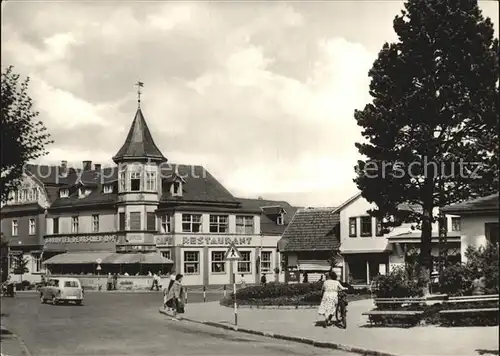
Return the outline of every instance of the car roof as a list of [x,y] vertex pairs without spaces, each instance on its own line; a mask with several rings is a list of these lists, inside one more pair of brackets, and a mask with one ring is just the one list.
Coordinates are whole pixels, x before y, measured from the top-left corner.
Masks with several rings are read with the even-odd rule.
[[63,277],[54,277],[50,279],[52,279],[52,280],[69,281],[76,281],[80,282],[79,281],[77,278]]

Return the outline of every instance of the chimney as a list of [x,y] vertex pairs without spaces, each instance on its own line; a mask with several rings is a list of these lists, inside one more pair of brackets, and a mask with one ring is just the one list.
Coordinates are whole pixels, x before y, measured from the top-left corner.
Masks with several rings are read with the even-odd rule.
[[60,176],[64,177],[67,176],[68,172],[67,162],[66,160],[62,160],[60,166]]
[[92,161],[84,161],[82,162],[83,164],[83,170],[86,171],[90,171],[92,168]]
[[98,172],[102,171],[101,170],[101,164],[95,164],[94,166],[94,170]]

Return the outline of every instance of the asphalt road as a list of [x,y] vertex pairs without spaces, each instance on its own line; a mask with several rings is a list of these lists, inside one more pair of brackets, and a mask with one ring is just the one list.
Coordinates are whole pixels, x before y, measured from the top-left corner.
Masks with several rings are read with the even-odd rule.
[[[94,293],[86,293],[84,306],[41,304],[36,293],[18,293],[15,298],[2,298],[2,324],[5,324],[23,340],[33,356],[126,355],[142,356],[157,355],[188,355],[192,356],[225,355],[286,355],[290,356],[313,355],[348,356],[353,354],[340,351],[317,348],[307,345],[229,331],[183,321],[173,321],[158,312],[162,299],[161,293]],[[203,300],[200,294],[190,294],[190,303]],[[212,293],[207,296],[212,300],[218,300],[220,296]],[[185,310],[189,314],[189,303]]]

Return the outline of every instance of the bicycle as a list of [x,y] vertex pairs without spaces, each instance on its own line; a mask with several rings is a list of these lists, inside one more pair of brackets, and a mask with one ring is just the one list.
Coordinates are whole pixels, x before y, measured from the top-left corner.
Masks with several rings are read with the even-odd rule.
[[344,329],[346,329],[347,325],[347,319],[346,314],[347,316],[347,295],[344,291],[340,291],[338,297],[338,301],[335,315],[340,327]]

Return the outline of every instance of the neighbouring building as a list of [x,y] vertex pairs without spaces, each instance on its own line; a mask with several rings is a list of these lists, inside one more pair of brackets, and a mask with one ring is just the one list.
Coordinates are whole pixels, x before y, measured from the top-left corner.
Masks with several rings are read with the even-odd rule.
[[[280,243],[285,244],[284,252],[288,259],[287,267],[292,274],[296,271],[312,273],[315,279],[324,271],[330,268],[329,258],[332,254],[337,255],[336,260],[337,264],[336,269],[342,280],[358,287],[369,286],[373,279],[379,274],[385,274],[393,267],[415,262],[420,252],[420,241],[421,231],[408,223],[404,223],[398,227],[394,228],[388,233],[383,234],[381,221],[369,215],[368,211],[375,207],[358,193],[336,208],[309,209],[299,210],[286,230]],[[460,262],[460,236],[461,225],[459,216],[447,215],[447,246],[449,263]],[[437,260],[439,253],[439,235],[437,222],[432,226],[432,257]],[[402,204],[399,209],[417,209],[414,205]]]
[[[44,187],[43,179],[50,179],[50,177],[42,175],[45,178],[40,179],[36,174],[35,166],[27,165],[21,182],[19,188],[16,192],[11,192],[8,203],[1,210],[1,228],[3,236],[9,244],[9,269],[12,273],[16,271],[21,259],[27,262],[25,266],[27,272],[20,274],[12,274],[16,280],[39,281],[42,270],[42,266],[41,262],[43,246],[43,237],[46,227],[46,220],[45,216],[47,208],[50,206],[50,198]],[[48,173],[44,169],[42,173]]]
[[[319,279],[321,275],[330,270],[332,258],[338,254],[340,245],[340,233],[339,214],[335,212],[335,208],[306,208],[298,210],[283,234],[280,244],[285,264],[287,282],[301,282],[303,277],[303,272],[307,272],[309,281],[313,282]],[[337,270],[339,277],[343,276],[343,270]]]
[[[108,167],[86,161],[77,169],[69,168],[65,160],[58,166],[29,166],[25,173],[25,180],[39,189],[38,201],[23,202],[13,199],[8,202],[7,211],[2,211],[2,230],[8,238],[11,245],[37,261],[37,272],[45,265],[54,274],[75,274],[87,276],[91,274],[112,272],[131,275],[143,275],[150,271],[183,273],[185,285],[220,285],[230,283],[234,273],[238,281],[243,274],[247,283],[254,283],[264,274],[269,274],[268,279],[285,279],[279,270],[281,262],[278,250],[278,240],[296,211],[287,202],[236,198],[213,176],[203,166],[187,165],[170,163],[155,144],[143,114],[139,107],[123,145],[112,159],[116,164]],[[226,251],[233,242],[243,257],[235,266],[223,260]],[[30,235],[30,221],[37,217],[36,235]]]
[[476,246],[474,247],[484,246],[487,242],[499,244],[499,193],[448,206],[442,209],[445,213],[460,216],[461,232],[461,251],[462,261],[466,261],[465,252],[468,246]]

